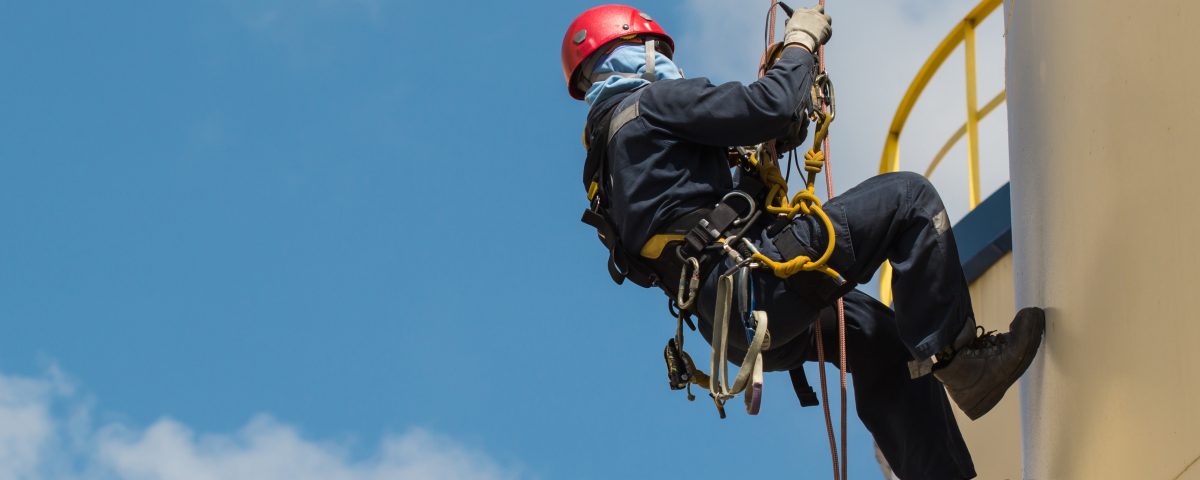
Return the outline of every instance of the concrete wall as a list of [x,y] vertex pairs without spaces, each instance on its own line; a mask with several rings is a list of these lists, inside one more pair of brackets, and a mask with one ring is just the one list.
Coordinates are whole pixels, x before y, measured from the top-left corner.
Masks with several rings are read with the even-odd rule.
[[[976,421],[972,421],[955,408],[957,420],[970,450],[980,479],[995,480],[1017,480],[1021,478],[1021,449],[1020,396],[1016,388],[1009,391],[1001,402],[988,414]],[[1014,316],[1013,261],[1012,254],[1008,254],[995,263],[981,276],[970,285],[973,306],[977,319],[977,324],[990,330],[1007,331],[1008,324]]]
[[1197,275],[1200,270],[1200,154],[1200,55],[1196,45],[1200,0],[1119,1],[1115,0],[1007,0],[1005,7],[1007,26],[1007,75],[1016,303],[1048,308],[1048,331],[1042,353],[1021,382],[1025,479],[1200,479],[1200,317],[1197,313]]
[[[978,420],[972,421],[956,408],[954,410],[960,429],[971,452],[979,479],[994,480],[1016,480],[1022,478],[1021,423],[1020,398],[1018,388],[1013,387],[993,410]],[[1013,257],[1011,253],[998,260],[970,285],[973,309],[977,318],[977,324],[989,330],[1005,331],[1014,314]],[[884,479],[895,479],[881,454],[877,453],[877,458],[884,467]]]

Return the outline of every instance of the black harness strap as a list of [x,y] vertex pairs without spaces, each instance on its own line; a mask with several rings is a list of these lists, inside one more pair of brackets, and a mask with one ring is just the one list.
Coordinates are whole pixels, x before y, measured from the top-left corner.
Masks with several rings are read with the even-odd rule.
[[807,381],[806,374],[802,366],[788,371],[794,391],[802,407],[807,407],[820,405],[815,391]]
[[610,276],[619,286],[628,277],[636,284],[643,286],[652,286],[653,280],[630,268],[625,262],[625,256],[620,250],[620,242],[616,233],[604,216],[592,208],[584,211],[581,221],[596,229],[598,237],[610,253],[607,265]]
[[749,202],[757,202],[760,209],[766,187],[762,182],[754,177],[746,176],[741,179],[733,192],[725,196],[705,217],[695,224],[686,234],[681,253],[685,256],[699,256],[703,249],[712,244],[729,232],[738,219],[746,219],[754,208]]
[[584,170],[584,186],[589,189],[593,183],[596,189],[591,199],[591,206],[582,214],[581,221],[596,229],[599,238],[609,252],[608,271],[613,281],[619,285],[627,279],[642,287],[647,288],[654,286],[658,279],[653,270],[638,259],[631,257],[622,244],[618,232],[609,220],[606,195],[610,180],[607,167],[607,144],[620,128],[638,116],[638,99],[645,88],[642,88],[589,117],[587,132],[589,148]]
[[[819,272],[800,272],[786,279],[785,283],[789,290],[812,303],[820,305],[827,305],[843,295],[854,287],[853,283],[848,282],[841,286],[831,277]],[[779,234],[772,237],[772,242],[785,260],[801,256],[816,258],[820,255],[815,251],[799,242],[789,229],[785,228]]]

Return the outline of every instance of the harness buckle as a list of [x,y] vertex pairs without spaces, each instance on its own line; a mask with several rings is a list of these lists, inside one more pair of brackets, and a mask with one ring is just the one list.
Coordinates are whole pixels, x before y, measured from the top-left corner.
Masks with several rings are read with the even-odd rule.
[[[757,210],[757,202],[748,194],[739,190],[732,190],[723,197],[721,202],[732,207],[735,205],[728,201],[732,198],[739,197],[746,202],[746,208],[744,212],[736,209],[735,210],[739,216],[734,220],[731,226],[740,226],[750,219]],[[716,234],[719,238],[720,233]]]

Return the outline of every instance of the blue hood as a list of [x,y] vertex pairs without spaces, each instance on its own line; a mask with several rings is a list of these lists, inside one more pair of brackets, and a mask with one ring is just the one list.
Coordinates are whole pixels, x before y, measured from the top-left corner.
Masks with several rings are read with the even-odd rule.
[[[644,74],[646,69],[646,54],[645,45],[630,45],[619,46],[592,71],[593,76],[609,73],[616,73],[638,75]],[[646,79],[639,77],[611,76],[601,81],[594,82],[585,95],[585,101],[591,106],[615,94],[627,91],[649,83]],[[655,76],[657,80],[667,80],[683,78],[682,74],[676,65],[662,53],[655,51]]]

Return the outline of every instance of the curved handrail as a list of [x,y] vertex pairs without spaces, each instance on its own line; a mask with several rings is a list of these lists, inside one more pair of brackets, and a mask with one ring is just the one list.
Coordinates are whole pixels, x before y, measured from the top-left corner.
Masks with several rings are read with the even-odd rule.
[[[1004,0],[982,0],[960,21],[938,45],[918,72],[902,99],[889,128],[879,168],[881,174],[899,170],[899,140],[907,121],[919,98],[934,76],[960,43],[965,44],[967,118],[963,126],[955,132],[938,153],[925,172],[926,177],[930,176],[950,150],[965,134],[968,138],[968,186],[969,208],[974,209],[980,202],[978,156],[979,141],[978,122],[1006,100],[1006,92],[1002,91],[981,109],[977,108],[975,28],[1001,5]],[[886,304],[891,304],[892,299],[890,286],[892,270],[890,264],[885,262],[880,273],[880,300]]]
[[[931,177],[934,171],[956,143],[965,135],[968,129],[968,124],[965,122],[947,141],[935,156],[923,174],[926,178]],[[978,120],[981,121],[985,118],[1001,104],[1006,101],[1006,91],[1003,90],[980,109],[978,115]]]
[[[939,44],[921,68],[903,97],[890,126],[880,165],[880,172],[896,171],[899,167],[898,145],[899,139],[907,120],[920,96],[941,66],[956,49],[959,44],[964,42],[969,32],[972,39],[969,46],[973,48],[974,27],[989,15],[1001,4],[1003,0],[983,0],[964,17]],[[973,65],[969,65],[969,76],[974,78]]]

